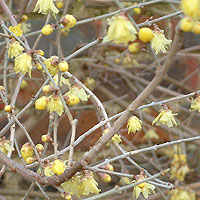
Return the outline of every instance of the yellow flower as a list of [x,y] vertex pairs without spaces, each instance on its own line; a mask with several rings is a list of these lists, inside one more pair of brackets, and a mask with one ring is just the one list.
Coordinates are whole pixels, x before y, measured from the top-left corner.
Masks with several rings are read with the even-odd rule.
[[193,111],[198,110],[196,111],[200,112],[200,96],[198,96],[194,99],[192,99],[191,106],[191,111]]
[[45,64],[48,71],[54,76],[58,73],[58,65],[59,61],[57,56],[51,56],[51,57],[45,60],[44,63]]
[[43,110],[47,109],[48,99],[48,98],[49,97],[44,96],[40,97],[40,98],[36,100],[35,104],[35,108],[38,110]]
[[171,176],[169,177],[172,179],[178,179],[180,181],[184,181],[185,177],[185,176],[190,170],[187,164],[186,155],[184,154],[174,154],[174,159],[172,163],[171,162],[170,172]]
[[26,143],[22,146],[22,147],[20,151],[23,158],[25,161],[28,157],[32,157],[33,155],[33,148],[29,142],[28,142]]
[[122,43],[124,44],[128,44],[128,42],[136,40],[137,37],[136,36],[137,32],[135,28],[132,24],[127,17],[121,14],[117,15],[116,15],[111,18],[108,23],[111,26],[109,26],[107,35],[104,37],[103,42],[107,42],[112,41],[116,44]]
[[77,22],[77,20],[73,17],[75,16],[71,15],[68,14],[64,16],[59,20],[59,23],[63,25],[63,26],[67,28],[71,28],[75,26]]
[[154,125],[155,123],[156,126],[165,125],[169,127],[173,127],[175,125],[177,126],[178,125],[176,121],[175,120],[174,115],[178,115],[177,114],[173,114],[172,111],[167,109],[168,110],[162,110],[157,117],[153,120],[152,125]]
[[111,139],[112,142],[114,143],[118,143],[118,144],[122,142],[121,137],[119,134],[114,134],[114,135]]
[[65,169],[65,165],[63,161],[61,160],[55,160],[53,163],[52,170],[55,174],[60,175],[64,173]]
[[[133,193],[132,197],[137,199],[139,197],[140,193],[142,193],[144,197],[144,198],[148,198],[149,194],[154,193],[155,195],[155,186],[149,183],[145,182],[142,183],[134,187],[133,192]],[[145,177],[141,175],[137,175],[136,178],[136,182],[139,182],[145,179]]]
[[59,96],[55,95],[51,95],[48,99],[47,109],[51,114],[51,112],[55,112],[60,116],[61,116],[64,110],[64,107],[62,102]]
[[98,184],[93,177],[92,173],[87,171],[85,175],[81,175],[73,177],[73,178],[68,181],[65,182],[61,185],[65,192],[71,194],[71,195],[75,195],[79,197],[80,199],[81,195],[87,195],[91,193],[99,194],[100,190],[98,188]]
[[91,193],[99,194],[100,190],[98,188],[98,184],[95,180],[92,175],[88,175],[82,178],[81,188],[80,186],[81,194],[82,195],[87,195]]
[[181,6],[183,11],[185,15],[189,16],[195,20],[199,20],[200,18],[200,1],[198,0],[182,0],[181,2]]
[[16,73],[17,73],[21,72],[24,76],[25,75],[27,71],[29,75],[29,77],[31,77],[32,63],[32,58],[29,54],[25,53],[24,53],[15,58],[15,65],[14,69]]
[[23,32],[21,28],[21,24],[17,24],[16,26],[9,26],[9,30],[13,32],[15,35],[19,37],[20,36],[22,36]]
[[53,0],[38,0],[36,4],[35,8],[33,12],[37,12],[46,15],[50,12],[54,18],[56,18],[56,14],[60,13],[59,12],[59,11],[56,7],[53,2]]
[[142,128],[141,123],[142,125],[142,121],[140,120],[135,116],[131,116],[128,121],[127,126],[128,130],[128,134],[131,133],[135,133],[136,131],[140,131]]
[[195,197],[195,192],[193,190],[185,188],[183,188],[179,187],[175,189],[170,191],[169,193],[170,195],[170,200],[193,200],[197,199]]
[[158,139],[159,138],[158,134],[153,130],[152,129],[148,130],[146,133],[145,131],[145,137],[144,135],[143,139]]
[[22,55],[22,53],[24,49],[20,44],[18,41],[14,41],[10,43],[8,50],[8,57],[11,58],[19,56],[21,53]]
[[165,38],[164,31],[162,30],[155,30],[157,31],[153,31],[154,36],[152,40],[150,41],[151,43],[151,48],[155,50],[155,54],[157,54],[161,52],[165,53],[167,48],[168,48],[168,45],[170,45],[172,41],[173,40],[169,40]]

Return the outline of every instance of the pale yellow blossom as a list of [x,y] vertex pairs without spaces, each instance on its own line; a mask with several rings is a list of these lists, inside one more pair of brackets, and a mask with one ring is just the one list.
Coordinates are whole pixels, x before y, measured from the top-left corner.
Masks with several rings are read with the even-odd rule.
[[54,18],[57,16],[55,15],[59,13],[59,11],[54,4],[53,0],[38,0],[36,4],[35,8],[33,12],[37,12],[46,15],[50,12]]
[[49,96],[48,100],[47,109],[51,114],[51,112],[55,112],[60,116],[61,116],[64,110],[64,107],[62,102],[59,96],[58,95],[54,95],[54,94],[50,96]]
[[161,111],[157,117],[153,120],[152,125],[154,125],[155,123],[156,126],[165,125],[169,127],[173,127],[174,125],[176,126],[178,125],[174,117],[174,116],[178,114],[173,114],[171,110],[165,109],[163,110],[161,110]]
[[31,77],[32,63],[32,58],[29,54],[25,53],[24,53],[15,58],[15,65],[14,69],[16,73],[17,73],[21,72],[24,76],[25,75],[27,71],[29,75],[29,77]]
[[131,133],[135,133],[136,131],[140,131],[142,128],[142,121],[140,120],[135,116],[131,116],[128,121],[127,126],[128,130],[128,134]]
[[107,42],[112,41],[116,44],[122,43],[123,44],[128,44],[128,42],[136,40],[137,37],[136,36],[137,32],[135,28],[130,21],[125,15],[119,14],[114,16],[108,21],[109,26],[107,35],[104,37],[103,42]]
[[162,30],[155,30],[157,31],[153,31],[154,36],[152,40],[150,41],[151,43],[151,48],[155,50],[155,54],[161,53],[159,52],[165,53],[168,48],[169,45],[171,44],[172,40],[169,40],[165,38],[164,31]]
[[19,56],[21,53],[22,55],[22,53],[24,49],[20,44],[18,41],[14,41],[10,43],[8,50],[8,57],[11,58]]

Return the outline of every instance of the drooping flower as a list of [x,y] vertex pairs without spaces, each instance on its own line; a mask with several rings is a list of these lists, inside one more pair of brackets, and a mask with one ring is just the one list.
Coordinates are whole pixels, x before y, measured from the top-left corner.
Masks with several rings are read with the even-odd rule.
[[62,102],[59,96],[54,94],[50,96],[49,96],[48,100],[47,109],[51,114],[51,112],[55,112],[60,116],[61,116],[64,110],[64,107]]
[[174,159],[172,163],[171,162],[170,170],[170,174],[171,174],[170,178],[173,179],[178,179],[180,181],[184,181],[186,175],[190,170],[187,163],[186,156],[185,154],[174,154]]
[[20,36],[22,36],[23,32],[21,28],[21,24],[17,24],[16,26],[9,26],[9,30],[13,32],[15,35],[19,37]]
[[58,73],[58,66],[59,60],[57,56],[51,56],[51,57],[45,60],[44,63],[45,64],[48,71],[54,76]]
[[121,137],[119,134],[114,134],[114,135],[111,139],[112,142],[114,143],[118,143],[118,144],[122,142]]
[[111,18],[108,22],[109,26],[107,35],[104,37],[103,42],[107,42],[112,41],[116,44],[122,43],[123,44],[128,44],[128,42],[136,40],[137,37],[136,36],[137,32],[135,28],[126,16],[122,13],[117,15],[116,15]]
[[53,0],[38,0],[35,7],[33,12],[37,12],[46,15],[50,12],[54,18],[56,18],[56,14],[60,13],[59,12],[59,11],[56,7],[53,2]]
[[[149,183],[145,182],[141,183],[139,185],[135,186],[133,190],[133,193],[132,197],[137,199],[139,197],[140,193],[142,193],[144,197],[144,198],[148,198],[149,194],[154,193],[155,195],[155,186]],[[135,179],[136,179],[136,182],[139,182],[145,179],[145,176],[143,175],[137,175]]]
[[68,181],[65,182],[61,185],[65,192],[71,194],[71,195],[75,195],[80,198],[83,195],[87,195],[91,193],[98,194],[99,194],[100,190],[98,188],[98,184],[93,177],[92,173],[87,171],[84,175],[77,175],[73,177]]
[[22,55],[22,53],[24,49],[20,44],[18,41],[12,41],[9,46],[8,51],[8,57],[11,58],[19,56],[21,53]]
[[84,89],[78,86],[79,85],[75,85],[71,87],[69,92],[68,93],[70,92],[71,93],[77,96],[78,96],[81,101],[88,101],[88,100],[90,97],[90,95],[87,95]]
[[165,125],[169,127],[173,127],[174,125],[176,126],[178,125],[174,117],[174,116],[178,114],[173,114],[171,110],[167,109],[163,109],[155,119],[153,120],[152,125],[154,125],[155,123],[156,126]]
[[136,131],[140,131],[142,128],[141,124],[142,126],[142,121],[140,120],[135,116],[131,116],[128,121],[127,126],[128,130],[128,134],[131,133],[135,133]]
[[200,19],[200,1],[198,0],[182,0],[181,2],[181,6],[184,13],[186,15],[194,19],[195,21]]
[[188,188],[178,187],[179,188],[174,189],[169,192],[170,196],[170,200],[193,200],[197,199],[195,197],[195,191],[192,190]]
[[14,69],[16,73],[17,73],[21,72],[24,76],[25,75],[27,71],[29,75],[29,77],[31,77],[32,63],[32,58],[29,54],[25,53],[24,53],[15,58],[15,65]]
[[151,43],[151,48],[155,50],[155,53],[156,55],[161,52],[165,53],[166,51],[167,48],[168,50],[168,45],[170,45],[172,41],[173,40],[169,40],[165,38],[164,31],[159,29],[157,29],[153,31],[154,36],[152,40],[150,41]]
[[196,111],[200,112],[200,95],[198,96],[194,99],[192,99],[191,106],[191,111],[193,111],[198,110]]

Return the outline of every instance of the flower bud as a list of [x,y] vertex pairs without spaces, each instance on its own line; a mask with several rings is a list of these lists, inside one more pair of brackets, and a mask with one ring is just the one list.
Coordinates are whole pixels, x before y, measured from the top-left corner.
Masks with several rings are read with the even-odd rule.
[[36,146],[36,150],[39,152],[43,152],[44,150],[44,146],[41,144],[37,144]]
[[70,28],[74,27],[77,21],[74,17],[75,16],[71,15],[68,14],[64,16],[59,20],[59,23],[63,25],[65,27]]
[[138,53],[140,49],[140,47],[139,43],[133,43],[129,44],[128,48],[130,53]]
[[26,163],[27,164],[31,164],[36,161],[36,159],[32,157],[28,157],[28,159],[27,157],[25,161]]
[[64,173],[65,167],[64,162],[60,160],[55,160],[53,163],[52,170],[55,174],[60,175]]
[[6,105],[4,108],[5,111],[11,113],[12,111],[12,106],[10,105]]
[[69,70],[69,66],[67,62],[65,61],[61,61],[63,62],[60,62],[58,66],[60,71],[63,72],[65,72]]
[[66,102],[69,106],[72,106],[78,104],[80,101],[79,97],[76,95],[72,94],[68,94],[64,96],[64,98]]
[[54,87],[50,85],[45,85],[42,90],[42,91],[46,94],[50,93],[54,91]]
[[49,24],[47,24],[42,28],[41,33],[44,35],[50,35],[53,31],[53,26]]
[[41,136],[41,141],[45,143],[48,142],[52,142],[52,139],[49,135],[45,134]]
[[27,87],[27,81],[26,80],[22,80],[22,82],[20,88],[21,89],[23,89]]
[[195,22],[195,23],[193,27],[192,32],[196,34],[200,34],[200,21],[199,21]]
[[193,22],[192,18],[188,17],[183,17],[185,18],[181,19],[180,26],[182,31],[187,32],[188,32],[192,31],[194,24],[194,20]]
[[146,43],[151,41],[152,40],[154,36],[153,32],[150,28],[144,27],[145,28],[141,28],[138,33],[138,36],[140,40]]
[[47,107],[48,102],[48,98],[44,96],[40,97],[40,98],[36,100],[35,104],[35,108],[38,110],[45,110]]
[[38,64],[37,62],[36,67],[38,70],[42,70],[42,66],[39,62]]
[[39,56],[44,56],[44,51],[42,50],[37,50],[37,54],[41,55]]
[[24,22],[28,20],[28,16],[26,15],[22,15],[21,21]]
[[28,157],[32,157],[33,153],[33,149],[32,145],[28,142],[26,143],[22,146],[22,147],[20,151],[23,158],[25,161]]
[[111,181],[111,176],[109,174],[103,173],[98,173],[98,174],[101,178],[102,181],[106,183],[112,182]]
[[63,8],[64,4],[63,1],[56,1],[56,7],[59,9]]

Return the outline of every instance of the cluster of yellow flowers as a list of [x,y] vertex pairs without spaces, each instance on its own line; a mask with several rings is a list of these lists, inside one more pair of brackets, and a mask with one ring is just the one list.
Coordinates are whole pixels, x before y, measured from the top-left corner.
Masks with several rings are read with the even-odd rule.
[[[30,164],[34,162],[35,160],[36,162],[36,158],[33,157],[34,151],[33,146],[28,142],[24,144],[23,144],[20,151],[22,157],[26,163],[26,164]],[[44,152],[44,146],[42,144],[38,144],[35,146],[37,153],[38,151],[38,155],[41,157],[42,155],[43,150]]]
[[186,156],[185,154],[174,154],[174,159],[172,163],[171,164],[170,170],[171,176],[170,178],[173,179],[178,179],[180,181],[184,181],[185,177],[185,176],[190,170],[187,163]]
[[181,2],[181,6],[183,11],[186,16],[182,19],[181,20],[180,25],[181,29],[185,32],[191,32],[191,31],[196,34],[200,34],[200,1],[198,0],[189,0],[191,1],[186,0],[182,0]]
[[[55,93],[57,92],[54,87],[50,85],[47,85],[43,87],[43,91],[45,94],[54,93],[49,96],[43,96],[37,99],[35,103],[35,108],[38,110],[45,110],[47,109],[50,113],[55,112],[60,116],[61,116],[64,111],[64,106],[58,94]],[[87,101],[90,96],[91,95],[87,95],[84,89],[79,87],[75,85],[71,87],[71,86],[68,80],[65,80],[62,76],[61,78],[61,84],[67,84],[69,91],[63,96],[66,103],[70,106],[76,105],[77,104],[81,101]]]
[[195,194],[196,193],[192,190],[187,188],[179,187],[169,192],[170,196],[170,200],[194,200],[196,199]]
[[73,178],[68,181],[65,182],[61,185],[65,192],[76,196],[80,198],[81,196],[91,194],[89,193],[99,194],[100,190],[99,188],[98,190],[98,184],[95,180],[92,173],[89,171],[84,171],[84,173],[82,174],[75,175]]
[[154,49],[156,54],[160,53],[161,52],[165,53],[167,48],[171,44],[172,40],[170,40],[166,39],[164,35],[164,31],[157,28],[153,31],[149,28],[145,27],[140,29],[138,33],[137,32],[135,28],[128,18],[126,17],[124,12],[121,12],[121,13],[114,16],[110,19],[108,21],[109,26],[107,35],[104,37],[103,42],[107,42],[111,41],[117,44],[121,43],[126,45],[130,42],[136,41],[137,37],[137,33],[140,40],[146,43],[151,41],[151,45],[152,49]]

